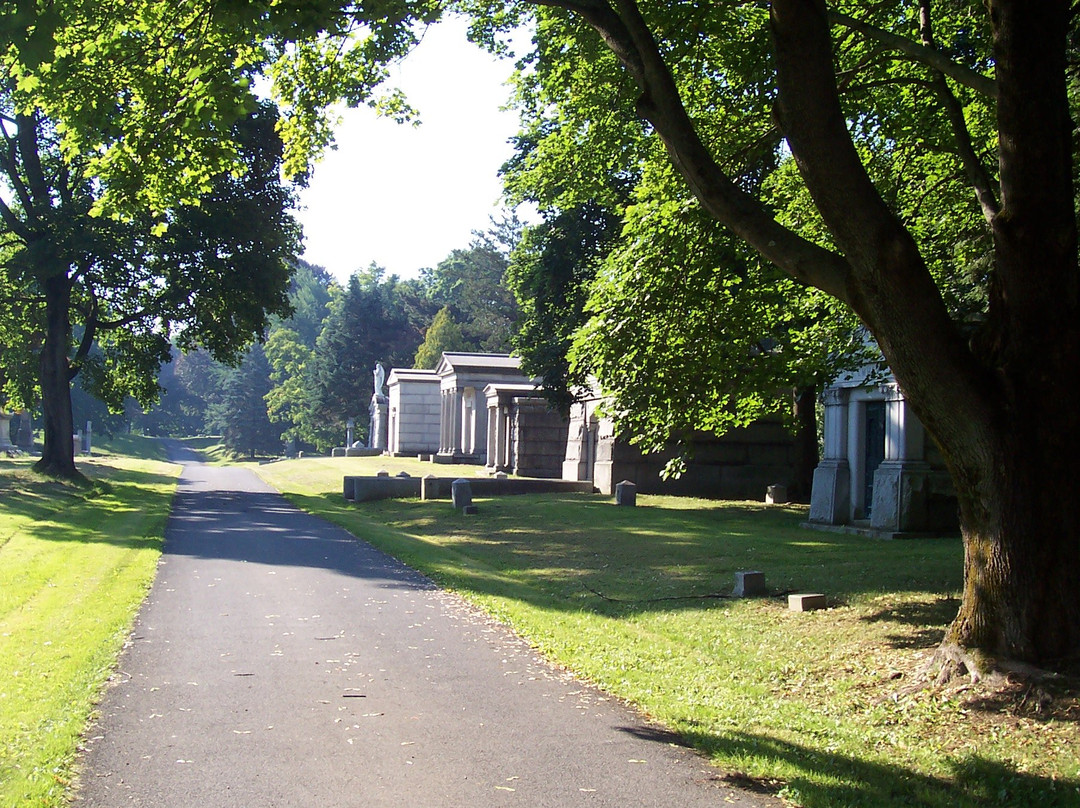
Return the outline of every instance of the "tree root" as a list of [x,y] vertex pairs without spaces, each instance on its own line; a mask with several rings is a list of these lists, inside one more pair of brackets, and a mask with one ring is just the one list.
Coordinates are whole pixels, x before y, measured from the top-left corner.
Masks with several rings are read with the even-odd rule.
[[1074,721],[1080,719],[1080,679],[1011,659],[997,658],[950,643],[942,643],[927,662],[920,664],[905,685],[893,693],[890,699],[907,698],[918,699],[925,695],[948,693],[959,698],[969,708],[996,713],[1000,712],[1043,719],[1054,717]]

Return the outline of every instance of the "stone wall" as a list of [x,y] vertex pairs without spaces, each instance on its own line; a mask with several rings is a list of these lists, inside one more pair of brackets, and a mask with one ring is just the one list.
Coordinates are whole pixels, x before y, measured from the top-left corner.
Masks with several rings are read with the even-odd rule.
[[[707,433],[698,433],[693,436],[693,455],[684,473],[677,479],[663,479],[660,474],[666,464],[675,454],[674,450],[656,454],[643,455],[638,449],[601,428],[597,448],[597,488],[614,490],[614,485],[624,479],[636,482],[638,493],[658,493],[715,498],[762,501],[769,485],[778,484],[791,487],[795,477],[795,454],[792,437],[781,422],[761,421],[744,428],[731,430],[720,437]],[[598,481],[605,478],[603,487]]]
[[519,396],[514,398],[512,406],[513,418],[512,436],[513,473],[519,476],[541,478],[560,478],[567,445],[567,420],[558,412],[550,408],[544,398]]
[[577,402],[571,409],[566,450],[562,466],[563,479],[591,479],[599,492],[612,495],[618,482],[625,480],[634,481],[640,493],[659,493],[730,499],[764,500],[767,486],[777,484],[791,487],[796,475],[796,454],[792,436],[779,420],[763,420],[746,428],[732,430],[720,437],[704,432],[693,435],[694,453],[686,471],[677,479],[662,479],[661,472],[676,450],[647,455],[615,435],[613,421],[598,414],[599,398]]

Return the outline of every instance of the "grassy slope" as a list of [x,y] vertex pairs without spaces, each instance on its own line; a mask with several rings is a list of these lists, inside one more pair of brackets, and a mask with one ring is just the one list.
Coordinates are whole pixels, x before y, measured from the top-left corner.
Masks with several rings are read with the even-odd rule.
[[[168,508],[175,485],[176,468],[156,460],[115,456],[106,445],[78,465],[94,482],[87,488],[47,481],[29,471],[29,460],[0,460],[0,806],[63,806],[79,740],[156,570]],[[111,444],[111,448],[153,456],[161,451],[156,442],[127,438]]]
[[[1026,702],[1015,693],[903,692],[903,686],[940,638],[955,609],[961,574],[959,541],[878,542],[798,528],[805,511],[661,497],[639,497],[638,509],[618,509],[600,497],[520,497],[480,501],[480,517],[463,517],[444,504],[402,500],[349,506],[340,497],[341,473],[369,473],[371,461],[317,459],[260,466],[260,474],[306,509],[323,514],[465,595],[512,625],[543,652],[675,729],[725,769],[778,787],[787,799],[804,806],[961,805],[1080,805],[1080,737],[1075,699]],[[735,570],[762,569],[774,597],[740,601],[702,596],[730,592]],[[783,591],[825,591],[832,607],[822,613],[789,613]]]

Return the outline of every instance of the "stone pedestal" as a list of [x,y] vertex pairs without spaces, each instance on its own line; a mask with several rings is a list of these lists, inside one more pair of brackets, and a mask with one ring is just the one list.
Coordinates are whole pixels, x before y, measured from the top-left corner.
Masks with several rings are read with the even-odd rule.
[[459,509],[472,505],[472,495],[470,481],[463,479],[457,479],[451,483],[451,496],[453,507]]
[[388,400],[386,396],[376,394],[372,396],[369,408],[369,440],[368,445],[370,449],[386,450],[388,446]]
[[615,486],[615,505],[632,507],[636,506],[636,496],[637,488],[636,484],[628,480],[624,480]]
[[886,460],[880,464],[874,474],[873,506],[871,513],[871,527],[877,530],[900,532],[917,532],[929,529],[928,508],[928,485],[931,469],[927,463],[922,462]]
[[847,461],[843,459],[827,459],[820,462],[814,473],[809,522],[823,524],[844,524],[848,522],[850,510],[850,469]]
[[12,442],[10,436],[10,423],[13,415],[5,413],[0,413],[0,451],[13,451],[17,448]]
[[735,573],[735,586],[732,595],[735,597],[745,597],[762,596],[766,594],[766,590],[764,573],[760,571],[739,571]]
[[20,449],[28,453],[32,453],[34,448],[34,441],[32,415],[26,410],[19,413],[19,428],[17,436],[17,444]]

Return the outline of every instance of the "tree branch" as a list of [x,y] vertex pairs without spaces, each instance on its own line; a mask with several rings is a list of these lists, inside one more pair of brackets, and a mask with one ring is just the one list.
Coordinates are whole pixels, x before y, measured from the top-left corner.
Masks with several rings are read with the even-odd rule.
[[[969,182],[973,189],[987,223],[992,223],[999,210],[999,206],[993,182],[988,171],[976,154],[972,144],[962,106],[949,86],[944,74],[936,69],[930,85],[941,99],[956,142],[957,150]],[[920,35],[926,47],[936,50],[928,0],[920,0]]]
[[995,80],[954,62],[937,48],[919,43],[835,11],[828,11],[828,19],[830,23],[847,27],[902,53],[909,58],[922,63],[932,68],[981,94],[993,98],[997,98],[997,88]]
[[20,220],[0,196],[0,218],[11,232],[16,235],[25,243],[29,241],[32,234],[31,230]]
[[842,301],[850,302],[849,276],[850,267],[843,257],[805,239],[779,223],[756,198],[742,189],[722,171],[701,139],[683,104],[675,82],[634,0],[616,0],[618,13],[605,3],[555,0],[529,0],[538,5],[550,5],[579,13],[596,30],[634,79],[642,93],[637,103],[638,113],[651,123],[665,145],[672,161],[707,211],[783,271],[800,282],[817,287]]
[[5,128],[0,128],[3,134],[3,139],[5,147],[0,156],[4,172],[12,188],[15,192],[28,218],[33,221],[37,219],[35,207],[20,173],[18,157],[20,145],[15,136],[10,135]]
[[35,205],[45,209],[51,207],[47,180],[44,173],[38,148],[38,121],[36,115],[18,114],[18,130],[16,134],[19,144],[19,148],[31,198]]

